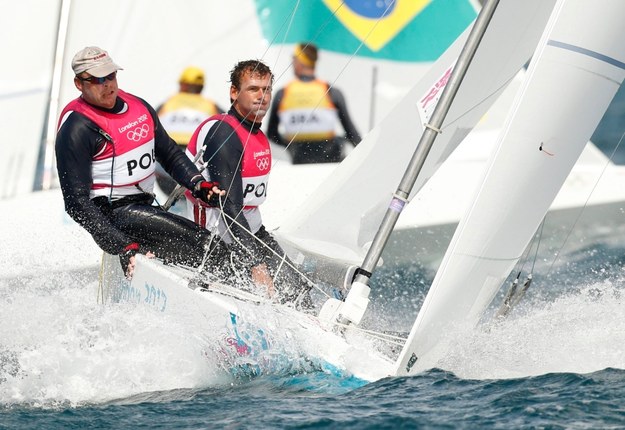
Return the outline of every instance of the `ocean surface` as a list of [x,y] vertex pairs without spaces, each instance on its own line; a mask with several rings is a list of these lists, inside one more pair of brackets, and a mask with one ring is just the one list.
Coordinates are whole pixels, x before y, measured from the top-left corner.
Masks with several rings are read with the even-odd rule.
[[[96,301],[99,251],[84,246],[90,239],[83,231],[50,219],[62,216],[57,194],[35,200],[9,203],[21,211],[3,219],[0,288],[0,429],[257,429],[272,428],[411,429],[416,428],[625,429],[625,228],[612,228],[587,238],[575,238],[575,244],[538,254],[532,287],[505,320],[486,319],[474,330],[454,342],[436,368],[412,377],[394,377],[368,382],[317,365],[296,354],[282,364],[254,373],[221,367],[215,339],[207,333],[148,309],[130,309],[127,305],[101,306]],[[372,282],[372,307],[366,321],[382,329],[408,332],[433,274],[417,265],[386,268],[376,273]],[[614,150],[623,132],[623,90],[607,115],[593,138],[607,154]],[[625,162],[622,150],[613,159]],[[497,309],[497,304],[488,310],[491,316]]]
[[[323,428],[546,428],[589,429],[625,427],[625,312],[624,302],[625,237],[612,237],[566,257],[548,277],[535,279],[535,289],[503,322],[485,323],[453,346],[437,368],[412,377],[386,378],[370,383],[316,367],[305,360],[295,360],[257,375],[229,371],[214,363],[215,340],[149,309],[137,312],[123,305],[103,306],[95,303],[97,268],[4,279],[0,289],[0,429],[88,429]],[[412,315],[423,296],[428,275],[408,266],[382,272],[374,284],[376,292],[384,288],[406,300],[377,300],[374,312],[380,319],[390,308],[396,315],[389,324],[409,326],[411,317],[402,319],[398,314]]]

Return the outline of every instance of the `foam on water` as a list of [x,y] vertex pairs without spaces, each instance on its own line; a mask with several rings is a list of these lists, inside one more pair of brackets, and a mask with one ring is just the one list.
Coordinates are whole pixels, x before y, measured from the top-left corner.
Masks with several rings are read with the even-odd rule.
[[[97,270],[72,273],[58,273],[2,282],[0,286],[0,312],[5,323],[0,328],[0,404],[45,407],[106,403],[119,399],[117,403],[133,402],[141,394],[181,390],[195,390],[246,383],[255,378],[287,378],[291,376],[320,373],[334,377],[341,387],[360,387],[366,382],[355,378],[343,378],[341,371],[313,358],[314,343],[296,330],[279,332],[271,330],[272,322],[262,315],[247,319],[245,324],[238,324],[239,333],[252,350],[253,354],[237,354],[224,335],[222,317],[190,315],[188,319],[166,314],[147,306],[131,304],[100,305],[96,302]],[[268,333],[257,333],[256,325],[262,321],[262,327],[269,327]],[[261,348],[263,342],[271,343],[271,348]]]
[[137,307],[130,310],[125,305],[109,306],[97,305],[94,294],[97,288],[95,273],[91,273],[93,281],[81,283],[64,274],[56,275],[47,281],[57,286],[46,286],[42,279],[34,278],[8,288],[0,287],[0,311],[5,322],[0,329],[0,403],[20,403],[49,404],[68,402],[73,404],[99,402],[144,392],[221,384],[228,381],[228,376],[211,358],[212,345],[190,333],[188,328],[166,318],[147,308]]
[[65,215],[59,189],[3,201],[0,208],[7,216],[0,227],[4,243],[1,252],[0,307],[3,323],[0,327],[0,403],[52,404],[68,402],[72,404],[98,402],[144,392],[221,384],[230,379],[223,370],[212,364],[209,340],[195,337],[181,322],[169,320],[147,308],[137,307],[131,311],[125,306],[104,306],[97,303],[98,266],[101,253],[88,234]]
[[[0,286],[0,312],[5,323],[0,328],[0,404],[27,404],[47,407],[62,404],[84,404],[109,402],[115,399],[130,399],[144,393],[223,386],[248,381],[251,376],[277,377],[318,372],[331,374],[333,369],[325,369],[306,359],[307,345],[289,333],[269,339],[273,345],[280,345],[280,357],[267,351],[255,356],[251,367],[245,367],[251,362],[224,356],[222,335],[205,329],[211,321],[174,320],[148,307],[120,304],[105,306],[96,304],[97,272],[93,269],[76,272],[62,272],[2,282]],[[623,279],[587,285],[578,291],[528,303],[518,308],[505,320],[480,326],[455,338],[440,367],[464,379],[502,379],[532,376],[557,372],[588,373],[607,368],[625,369],[625,312],[622,305]],[[351,385],[352,389],[362,385],[361,381]]]
[[4,244],[0,249],[0,278],[17,278],[33,276],[42,273],[70,271],[98,265],[102,254],[88,233],[77,225],[64,211],[62,198],[60,190],[40,192],[0,201],[0,211],[3,215],[0,225],[0,235]]
[[532,376],[557,372],[588,373],[608,368],[625,369],[625,308],[623,304],[623,277],[594,284],[580,285],[579,289],[553,298],[529,301],[518,308],[507,319],[481,326],[456,341],[449,354],[440,364],[442,368],[453,372],[460,377],[474,379],[500,379]]

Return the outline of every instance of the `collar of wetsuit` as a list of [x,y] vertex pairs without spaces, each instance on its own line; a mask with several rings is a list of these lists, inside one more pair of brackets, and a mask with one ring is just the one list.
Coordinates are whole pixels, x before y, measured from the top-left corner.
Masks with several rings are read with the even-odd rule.
[[259,123],[255,123],[244,118],[238,113],[234,107],[233,107],[229,110],[228,114],[235,116],[245,127],[253,133],[257,133],[260,130],[262,123],[258,122]]

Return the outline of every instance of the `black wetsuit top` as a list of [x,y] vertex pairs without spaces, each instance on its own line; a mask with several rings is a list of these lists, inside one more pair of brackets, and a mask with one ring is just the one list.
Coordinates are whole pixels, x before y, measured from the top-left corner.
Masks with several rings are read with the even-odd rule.
[[[278,109],[284,95],[284,87],[274,95],[270,112],[267,133],[269,139],[279,145],[284,146],[288,145],[287,149],[291,155],[294,164],[334,162],[338,162],[342,160],[342,140],[339,136],[330,140],[292,143],[291,145],[281,137],[278,130],[280,119],[278,113]],[[339,89],[329,86],[329,95],[333,103],[337,110],[338,117],[345,132],[345,139],[349,140],[355,146],[360,142],[361,138],[349,115],[345,99],[342,93]],[[316,78],[313,76],[303,76],[298,79],[304,81],[311,81]]]
[[[67,213],[91,234],[100,248],[111,254],[122,254],[128,245],[136,241],[145,246],[145,240],[141,240],[143,235],[159,235],[158,231],[133,233],[132,226],[128,229],[121,226],[129,223],[116,219],[113,211],[123,206],[135,203],[133,213],[137,212],[136,202],[147,206],[152,203],[153,196],[137,190],[137,194],[125,197],[118,201],[109,202],[106,197],[89,198],[92,184],[92,159],[102,147],[104,140],[98,131],[99,127],[85,116],[73,111],[59,129],[55,146],[58,174]],[[169,174],[185,187],[190,188],[199,180],[199,171],[168,135],[161,125],[153,108],[145,101],[141,100],[152,117],[155,125],[155,158]],[[189,239],[191,245],[197,245],[198,231],[190,220],[188,225],[182,221],[181,225],[184,230],[190,229],[194,239]],[[125,104],[119,96],[115,105],[111,110],[100,109],[107,112],[117,113],[123,110]],[[176,223],[180,220],[169,219],[171,214],[161,211],[166,217],[169,224]],[[143,217],[144,222],[148,216],[146,212]]]
[[[248,232],[250,227],[243,213],[244,192],[241,171],[241,162],[243,155],[243,145],[234,129],[224,121],[219,121],[212,126],[203,143],[205,147],[203,158],[211,180],[219,182],[222,188],[226,190],[226,197],[223,204],[224,213],[228,215],[225,221],[234,237],[242,243],[243,247],[249,250],[257,259],[266,252],[262,247]],[[228,113],[237,118],[244,128],[254,134],[261,132],[261,123],[254,123],[243,118],[235,109],[231,108]],[[236,219],[236,223],[232,223],[232,219]]]

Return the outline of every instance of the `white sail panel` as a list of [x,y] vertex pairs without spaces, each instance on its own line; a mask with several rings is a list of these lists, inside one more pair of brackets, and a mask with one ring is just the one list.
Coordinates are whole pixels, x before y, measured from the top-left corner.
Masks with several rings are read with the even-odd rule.
[[0,199],[12,197],[32,192],[37,168],[39,149],[44,133],[46,110],[50,94],[50,83],[53,71],[54,49],[61,4],[60,0],[46,1],[26,0],[18,2],[4,2],[2,27],[0,31],[0,36],[4,42],[0,46],[0,53],[5,60],[0,83],[0,159]]
[[[297,213],[285,222],[276,233],[282,239],[312,252],[360,263],[364,251],[371,240],[410,159],[423,129],[417,102],[436,84],[457,58],[468,33],[468,29],[432,67],[422,80],[416,85],[385,119],[368,134],[354,151],[336,169],[330,179],[323,182]],[[464,80],[465,85],[461,88],[443,126],[443,132],[432,149],[413,190],[413,196],[476,124],[514,76],[529,59],[537,44],[555,1],[535,0],[520,2],[502,0],[487,31]]]
[[483,181],[470,208],[462,219],[436,276],[398,361],[397,374],[413,373],[435,365],[447,330],[475,324],[524,251],[552,202],[625,77],[625,46],[622,42],[625,32],[622,22],[625,11],[625,1],[605,0],[600,5],[579,0],[559,2],[531,63],[526,79],[499,139],[498,149],[490,161]]

